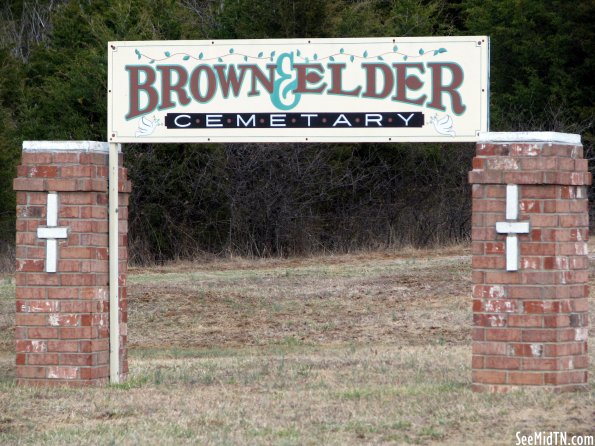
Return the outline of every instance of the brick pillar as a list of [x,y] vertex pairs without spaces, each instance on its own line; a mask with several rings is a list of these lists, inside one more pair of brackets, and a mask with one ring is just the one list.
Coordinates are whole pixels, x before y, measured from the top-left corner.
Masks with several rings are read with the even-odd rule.
[[[588,259],[587,255],[588,221],[587,187],[591,181],[579,136],[555,133],[487,133],[478,144],[469,178],[472,185],[473,203],[472,229],[473,311],[472,381],[474,391],[507,391],[519,386],[539,386],[559,391],[586,388],[588,361],[587,339],[588,325]],[[512,258],[518,248],[518,259]]]
[[[18,168],[18,176],[14,181],[14,188],[17,192],[16,279],[16,363],[17,383],[37,385],[66,384],[75,386],[103,384],[108,381],[109,371],[108,176],[108,144],[99,142],[55,142],[32,141],[23,143],[22,163]],[[124,377],[127,373],[126,326],[127,318],[126,280],[127,262],[127,219],[130,184],[127,180],[126,169],[120,167],[120,253],[120,282],[121,372]]]

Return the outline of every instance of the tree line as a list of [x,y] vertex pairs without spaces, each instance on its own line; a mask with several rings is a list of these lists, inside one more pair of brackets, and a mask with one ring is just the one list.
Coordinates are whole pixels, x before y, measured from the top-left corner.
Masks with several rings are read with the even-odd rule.
[[[542,130],[581,133],[588,157],[592,153],[594,122],[593,58],[595,5],[593,1],[477,0],[7,0],[0,8],[0,258],[14,248],[14,194],[11,187],[23,140],[106,140],[107,41],[114,40],[150,40],[468,35],[489,35],[491,39],[491,131]],[[133,261],[142,263],[192,257],[206,253],[269,256],[413,245],[422,246],[467,240],[470,226],[470,195],[466,177],[474,151],[474,144],[315,144],[125,145],[125,160],[134,185],[130,213],[130,245]]]

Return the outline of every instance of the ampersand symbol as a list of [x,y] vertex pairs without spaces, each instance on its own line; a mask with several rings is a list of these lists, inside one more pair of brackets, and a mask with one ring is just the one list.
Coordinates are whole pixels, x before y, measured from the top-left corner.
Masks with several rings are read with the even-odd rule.
[[292,93],[297,87],[297,77],[293,79],[293,65],[294,57],[293,52],[289,53],[281,53],[277,59],[277,73],[280,77],[275,81],[273,94],[271,96],[271,101],[276,108],[280,110],[289,110],[294,108],[299,102],[301,98],[301,94],[296,94]]

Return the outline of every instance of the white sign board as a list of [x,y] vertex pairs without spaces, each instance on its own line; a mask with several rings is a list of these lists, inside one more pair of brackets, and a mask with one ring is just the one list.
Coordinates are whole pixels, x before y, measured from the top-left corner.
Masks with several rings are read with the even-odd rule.
[[329,39],[200,41],[163,41],[109,42],[108,47],[108,141],[120,143],[143,142],[411,142],[477,141],[480,133],[488,131],[489,79],[489,39],[485,36],[465,37]]

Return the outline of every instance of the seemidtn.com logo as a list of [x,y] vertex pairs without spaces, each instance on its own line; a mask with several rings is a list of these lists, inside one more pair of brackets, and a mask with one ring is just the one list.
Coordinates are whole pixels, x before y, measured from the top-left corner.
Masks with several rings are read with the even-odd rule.
[[516,432],[516,446],[522,445],[523,446],[594,446],[595,444],[594,435],[579,435],[569,434],[566,432],[556,432],[558,431],[547,432],[541,431],[543,432],[534,432],[530,434],[524,435],[520,432]]

